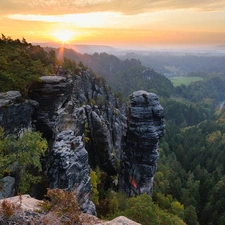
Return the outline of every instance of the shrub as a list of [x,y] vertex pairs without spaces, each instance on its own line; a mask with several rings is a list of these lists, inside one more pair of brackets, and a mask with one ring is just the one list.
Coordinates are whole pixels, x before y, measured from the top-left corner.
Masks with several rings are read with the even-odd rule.
[[[21,205],[21,202],[20,203],[20,205],[16,205],[16,204],[11,202],[4,199],[1,204],[0,207],[0,217],[5,218],[3,219],[8,219],[15,214],[15,210],[19,209]],[[21,201],[21,195],[20,197],[20,201]]]
[[28,132],[24,134],[20,139],[12,135],[10,135],[5,139],[4,134],[3,128],[0,127],[0,179],[11,172],[7,167],[17,161],[19,172],[18,170],[19,178],[19,186],[17,191],[21,194],[26,193],[30,191],[33,184],[40,182],[41,178],[40,174],[42,170],[42,167],[40,159],[44,154],[47,149],[47,141],[43,138],[39,132]]
[[76,197],[75,191],[67,191],[60,189],[48,189],[47,192],[46,197],[50,199],[50,200],[51,201],[47,200],[39,204],[40,208],[41,206],[41,211],[49,213],[50,212],[58,216],[58,217],[61,221],[66,219],[65,223],[68,224],[75,224],[79,223],[80,208]]

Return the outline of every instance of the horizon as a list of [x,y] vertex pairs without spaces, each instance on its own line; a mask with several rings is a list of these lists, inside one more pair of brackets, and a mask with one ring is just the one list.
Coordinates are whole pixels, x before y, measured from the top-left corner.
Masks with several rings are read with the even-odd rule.
[[108,45],[98,44],[76,43],[63,43],[63,44],[59,42],[32,42],[33,45],[39,45],[42,47],[58,48],[62,48],[71,49],[77,52],[83,53],[94,54],[95,52],[100,53],[105,52],[111,54],[122,54],[130,52],[136,52],[141,54],[146,54],[149,52],[177,54],[190,54],[206,56],[212,56],[210,55],[219,56],[224,56],[225,54],[225,45],[206,46],[204,45],[180,46],[170,45],[164,46],[166,45],[135,45],[137,46],[131,45]]
[[140,0],[139,2],[132,0],[128,3],[117,0],[79,0],[75,1],[69,0],[53,0],[49,2],[41,0],[30,0],[28,4],[21,0],[8,0],[0,3],[0,7],[1,33],[14,39],[20,38],[24,38],[29,42],[47,42],[72,43],[92,45],[99,45],[122,46],[130,45],[137,46],[174,46],[180,47],[201,46],[210,46],[225,45],[225,1],[221,0],[214,2],[207,0],[203,2],[198,1],[192,2],[188,2],[180,0],[162,0],[154,3],[147,0]]

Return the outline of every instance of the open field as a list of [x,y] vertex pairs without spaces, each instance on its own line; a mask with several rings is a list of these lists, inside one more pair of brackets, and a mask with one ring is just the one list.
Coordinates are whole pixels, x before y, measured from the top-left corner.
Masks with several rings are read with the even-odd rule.
[[201,77],[190,77],[180,76],[178,77],[174,77],[170,78],[171,81],[175,87],[180,85],[183,84],[187,86],[192,82],[198,81],[204,79]]

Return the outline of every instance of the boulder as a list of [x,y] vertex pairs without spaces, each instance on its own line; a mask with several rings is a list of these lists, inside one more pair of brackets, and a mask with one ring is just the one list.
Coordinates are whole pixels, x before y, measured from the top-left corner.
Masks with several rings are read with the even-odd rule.
[[8,198],[14,196],[15,192],[15,178],[10,176],[7,176],[3,178],[0,181],[1,190],[0,191],[0,199]]

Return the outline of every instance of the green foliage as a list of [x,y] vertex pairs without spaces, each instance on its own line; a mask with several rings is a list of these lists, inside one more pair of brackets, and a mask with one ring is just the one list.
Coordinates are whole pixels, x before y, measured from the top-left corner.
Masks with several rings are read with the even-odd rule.
[[112,196],[114,197],[110,198],[109,205],[109,214],[116,214],[119,210],[119,202],[116,196]]
[[4,136],[4,130],[1,126],[0,128],[0,178],[2,178],[5,172],[6,174],[7,170],[6,167],[9,163],[9,160],[7,154],[7,140]]
[[3,34],[0,40],[0,92],[3,92],[12,90],[16,90],[20,91],[24,95],[25,95],[29,86],[32,82],[38,81],[40,76],[49,75],[52,71],[53,66],[56,61],[55,55],[52,52],[48,53],[44,51],[44,49],[39,46],[34,46],[29,43],[28,44],[24,38],[21,42],[19,39],[13,40],[9,37],[6,38]]
[[58,216],[58,217],[61,220],[63,216],[64,217],[69,219],[69,223],[67,224],[77,224],[75,223],[79,222],[80,208],[77,201],[76,194],[73,190],[69,192],[61,189],[48,189],[47,192],[46,197],[50,199],[50,201],[47,200],[39,204],[40,208],[41,208],[40,211],[47,212],[51,212]]
[[198,225],[197,218],[197,216],[195,208],[191,205],[189,206],[186,208],[185,207],[184,216],[184,221],[189,225]]
[[225,88],[225,78],[223,75],[213,74],[209,75],[203,79],[203,80],[191,83],[187,88],[184,88],[184,86],[175,88],[176,92],[176,93],[192,102],[196,102],[205,101],[205,99],[210,99],[214,105],[215,104],[224,100]]
[[43,155],[47,149],[47,142],[42,138],[40,133],[36,132],[28,132],[24,134],[21,138],[17,138],[13,136],[9,136],[6,138],[4,138],[4,133],[2,128],[0,128],[0,160],[1,164],[0,165],[1,177],[3,177],[5,173],[10,173],[10,170],[8,168],[9,165],[17,161],[21,177],[20,176],[19,187],[18,192],[25,193],[29,191],[33,184],[38,183],[41,178],[38,174],[42,171],[42,166],[40,160]]
[[92,188],[92,194],[91,198],[94,204],[97,205],[99,204],[99,192],[97,187],[100,182],[100,172],[98,167],[96,170],[96,173],[95,171],[91,171],[90,176]]
[[150,225],[148,224],[155,225],[162,224],[175,225],[173,224],[181,225],[185,225],[185,224],[182,220],[175,216],[169,213],[167,213],[161,209],[154,203],[149,195],[145,194],[139,196],[130,198],[126,200],[126,206],[125,210],[117,212],[119,207],[115,198],[116,196],[113,198],[114,206],[116,210],[114,212],[114,217],[119,215],[123,215],[133,220],[142,224],[143,225]]
[[74,73],[77,67],[76,62],[75,61],[70,59],[71,58],[64,57],[64,59],[62,63],[62,67],[67,70],[72,71],[70,72]]
[[172,83],[166,78],[160,74],[159,74],[153,70],[151,70],[150,74],[151,72],[150,78],[148,77],[146,78],[142,76],[143,71],[147,69],[143,66],[134,64],[134,65],[129,67],[129,68],[119,71],[111,76],[105,77],[110,86],[112,87],[114,91],[119,92],[120,92],[126,97],[130,95],[133,91],[138,90],[145,90],[151,92],[153,92],[161,96],[169,97],[172,92],[173,88]]
[[175,87],[180,86],[182,84],[186,86],[187,86],[193,82],[194,82],[204,79],[201,77],[191,76],[185,77],[187,76],[179,76],[177,77],[173,77],[170,79]]

